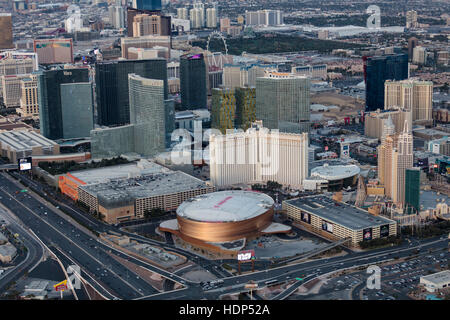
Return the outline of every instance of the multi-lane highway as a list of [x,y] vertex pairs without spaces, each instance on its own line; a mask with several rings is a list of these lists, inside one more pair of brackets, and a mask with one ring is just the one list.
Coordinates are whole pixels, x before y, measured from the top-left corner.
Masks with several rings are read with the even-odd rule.
[[30,192],[18,192],[22,188],[9,178],[0,173],[0,201],[9,209],[46,244],[57,248],[59,252],[54,252],[58,257],[64,255],[66,260],[81,267],[82,275],[86,280],[102,294],[109,299],[119,298],[124,299],[132,299],[151,294],[157,293],[158,291],[132,271],[128,269],[110,256],[110,252],[139,265],[155,271],[177,281],[182,281],[183,279],[120,252],[102,243],[92,233],[78,225],[71,219],[57,212],[57,210]]
[[19,235],[19,238],[27,249],[27,253],[25,259],[17,263],[15,267],[7,270],[0,277],[0,292],[4,292],[8,285],[22,276],[25,271],[30,271],[39,264],[44,254],[44,249],[37,239],[32,235],[26,227],[22,226],[15,216],[10,213],[7,208],[3,207],[0,203],[0,218],[6,222],[9,230],[13,233]]

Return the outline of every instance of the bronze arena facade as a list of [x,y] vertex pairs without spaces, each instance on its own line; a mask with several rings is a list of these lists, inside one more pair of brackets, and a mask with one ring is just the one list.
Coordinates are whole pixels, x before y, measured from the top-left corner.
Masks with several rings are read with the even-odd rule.
[[254,237],[264,234],[286,232],[290,232],[290,227],[288,227],[272,222],[274,211],[274,202],[271,197],[262,193],[251,191],[232,190],[230,191],[223,191],[200,195],[185,201],[177,208],[177,219],[162,222],[159,228],[162,231],[170,232],[178,236],[187,242],[201,246],[205,244],[210,244],[210,249],[216,245],[237,240],[244,240],[250,237]]

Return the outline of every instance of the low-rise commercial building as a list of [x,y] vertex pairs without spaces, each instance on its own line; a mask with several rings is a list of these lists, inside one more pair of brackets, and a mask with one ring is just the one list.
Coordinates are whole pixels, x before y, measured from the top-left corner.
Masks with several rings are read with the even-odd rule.
[[317,166],[311,170],[311,177],[316,177],[323,180],[327,180],[327,190],[332,191],[340,190],[343,188],[350,186],[356,186],[357,178],[360,172],[360,168],[356,165],[330,165],[326,163],[322,166]]
[[327,66],[328,65],[325,64],[321,65],[314,65],[298,66],[294,68],[293,72],[298,75],[301,75],[308,76],[314,79],[320,79],[325,80],[327,77]]
[[7,242],[6,244],[2,245],[0,245],[0,262],[3,263],[9,263],[13,260],[17,253],[17,249],[11,243]]
[[38,155],[55,155],[60,154],[59,145],[53,141],[48,139],[33,131],[21,130],[15,131],[8,131],[0,133],[0,146],[1,156],[6,157],[13,163],[16,163],[18,158],[20,158]]
[[332,240],[338,240],[347,238],[351,238],[351,246],[358,246],[359,242],[396,235],[397,233],[397,225],[395,221],[379,216],[373,216],[366,211],[348,204],[336,201],[323,195],[299,198],[283,201],[282,206],[286,212],[288,217],[310,230]]
[[89,207],[90,211],[99,213],[103,220],[108,223],[116,223],[122,221],[140,218],[144,218],[146,211],[157,208],[167,211],[174,210],[184,201],[195,196],[215,191],[214,187],[208,185],[200,179],[195,178],[180,171],[173,172],[164,172],[133,178],[117,180],[113,180],[103,183],[91,185],[78,186],[79,201]]
[[434,292],[438,290],[443,289],[450,287],[450,270],[445,270],[440,272],[420,277],[420,284],[424,285],[425,289],[430,292]]
[[0,232],[0,245],[2,245],[6,243],[7,242],[7,238],[4,234]]
[[175,209],[185,200],[198,195],[212,192],[216,189],[203,181],[180,171],[173,171],[155,163],[140,159],[140,162],[108,167],[71,172],[59,177],[58,185],[62,193],[87,206],[92,213],[100,213],[106,222],[112,223],[144,217],[145,212],[154,208],[158,208],[168,211]]

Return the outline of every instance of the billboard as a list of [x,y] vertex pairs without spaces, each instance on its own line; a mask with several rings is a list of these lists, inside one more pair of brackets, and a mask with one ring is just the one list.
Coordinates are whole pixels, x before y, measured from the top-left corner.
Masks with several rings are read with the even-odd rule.
[[380,226],[380,237],[388,237],[389,235],[389,225],[384,225]]
[[64,291],[68,289],[67,282],[67,280],[65,280],[55,285],[54,286],[55,291]]
[[329,233],[333,233],[333,224],[324,220],[322,222],[322,230],[329,232]]
[[367,229],[363,229],[363,239],[364,241],[371,240],[372,240],[372,228],[365,228]]
[[419,158],[417,162],[419,167],[428,167],[429,163],[428,162],[428,158],[419,159],[421,158]]
[[255,251],[253,250],[246,250],[244,251],[239,251],[237,257],[238,257],[238,261],[249,261],[255,259]]
[[188,60],[196,60],[201,59],[203,58],[203,54],[194,54],[196,55],[192,55],[188,57]]
[[18,167],[19,171],[26,171],[31,170],[32,164],[32,157],[27,157],[25,158],[19,158],[18,161]]
[[342,142],[341,147],[341,158],[348,158],[349,156],[349,145],[347,144],[343,144]]
[[311,223],[311,218],[310,214],[305,212],[301,212],[301,221],[305,222],[309,224]]

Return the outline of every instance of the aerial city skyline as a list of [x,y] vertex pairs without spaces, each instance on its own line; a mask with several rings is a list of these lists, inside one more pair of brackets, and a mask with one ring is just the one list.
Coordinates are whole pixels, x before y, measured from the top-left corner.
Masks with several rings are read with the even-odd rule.
[[[62,2],[23,0],[0,0],[0,300],[175,300],[169,318],[184,315],[203,317],[238,315],[279,315],[272,300],[450,300],[450,91],[450,3],[446,1],[381,1],[368,4],[350,0],[322,1],[102,0]],[[204,304],[205,300],[215,300],[215,312]]]

